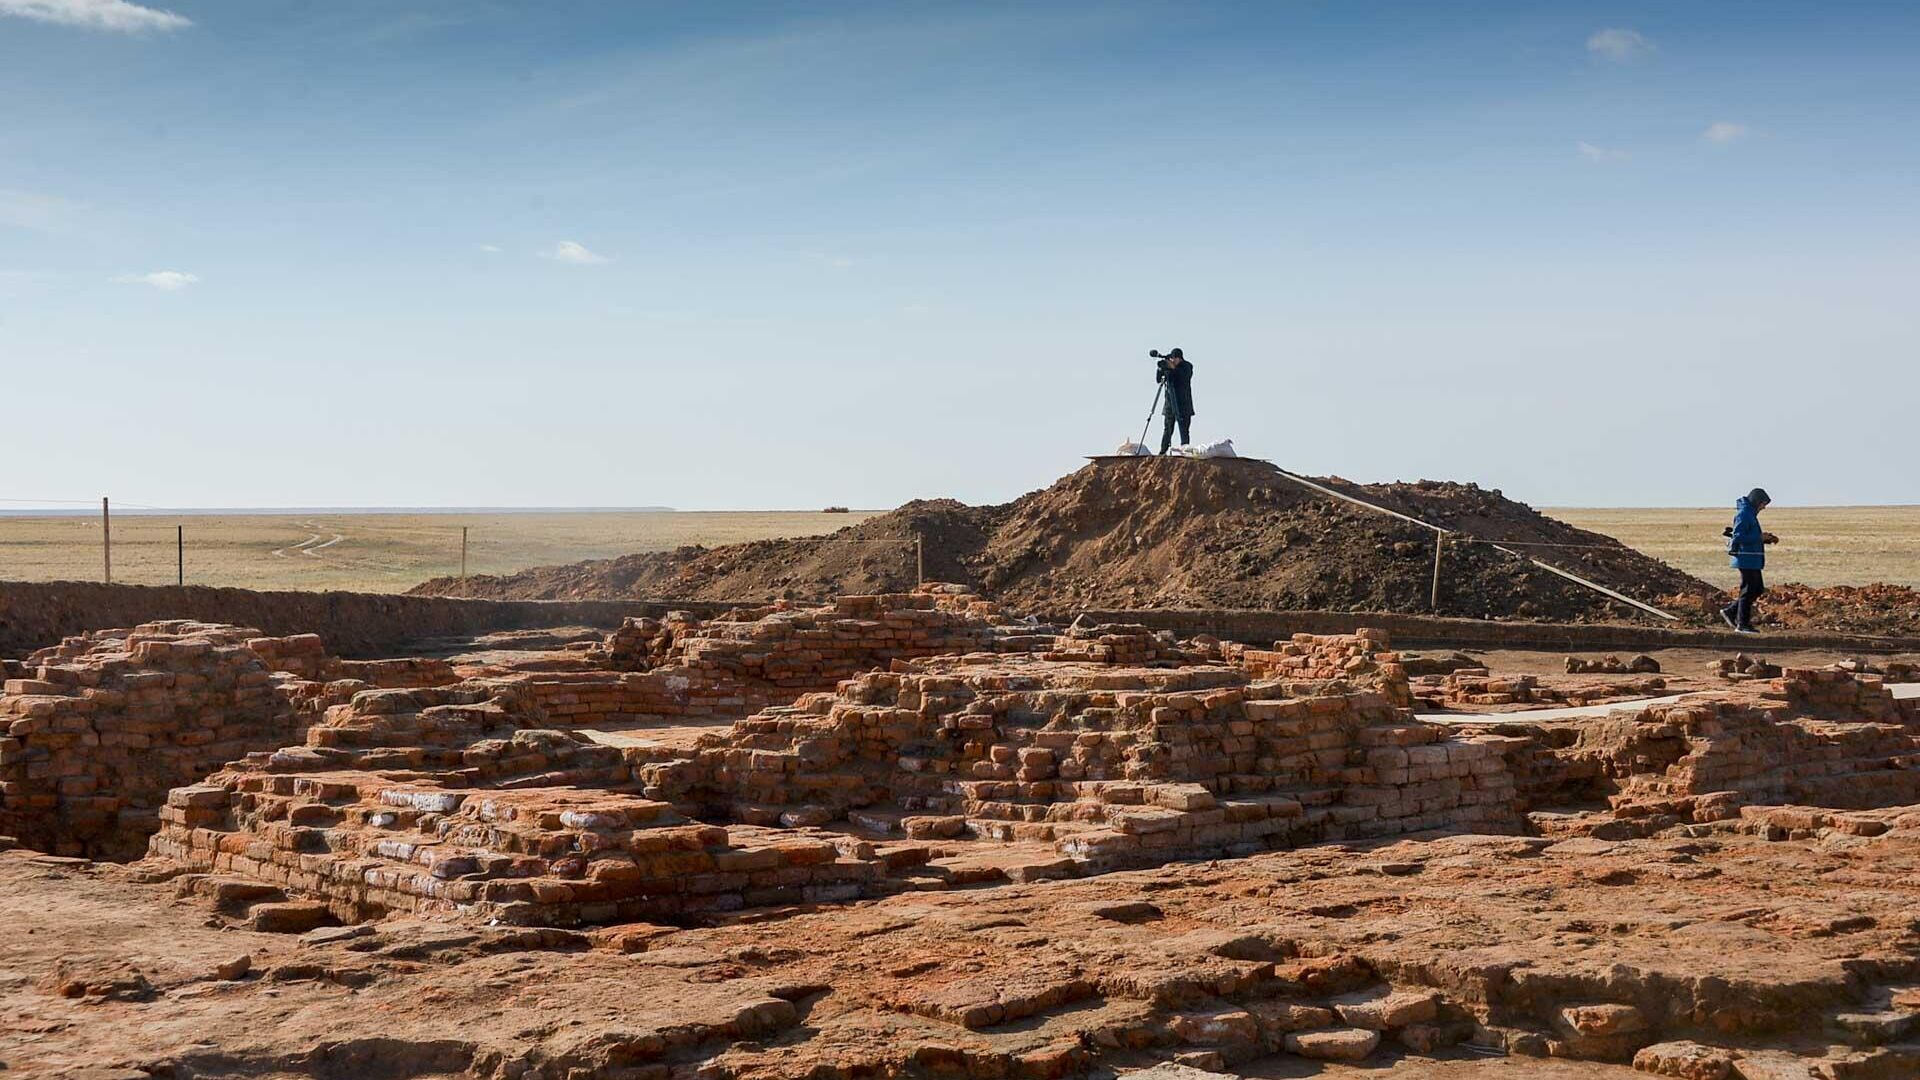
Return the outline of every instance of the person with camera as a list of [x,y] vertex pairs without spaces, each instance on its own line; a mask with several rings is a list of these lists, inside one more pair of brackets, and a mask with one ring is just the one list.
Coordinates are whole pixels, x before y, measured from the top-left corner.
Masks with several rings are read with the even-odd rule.
[[1733,524],[1722,532],[1727,537],[1731,566],[1739,570],[1741,578],[1740,592],[1736,601],[1720,609],[1722,619],[1739,634],[1758,634],[1752,623],[1754,603],[1766,592],[1764,584],[1765,546],[1778,543],[1776,535],[1761,530],[1757,515],[1770,504],[1770,497],[1764,489],[1757,487],[1737,501]]
[[1176,423],[1179,429],[1181,445],[1190,445],[1190,421],[1194,413],[1191,388],[1193,366],[1185,359],[1181,348],[1175,347],[1165,354],[1151,350],[1149,356],[1156,359],[1156,381],[1161,384],[1163,392],[1163,433],[1160,455],[1165,457],[1169,452]]

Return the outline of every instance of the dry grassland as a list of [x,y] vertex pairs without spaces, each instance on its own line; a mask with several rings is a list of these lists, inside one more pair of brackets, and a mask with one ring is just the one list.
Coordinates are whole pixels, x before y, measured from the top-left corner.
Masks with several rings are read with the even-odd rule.
[[[121,516],[113,520],[115,581],[170,585],[175,575],[175,526],[186,528],[186,575],[189,583],[267,589],[402,591],[427,578],[459,571],[460,527],[469,528],[468,572],[490,573],[695,544],[709,545],[826,533],[871,517],[871,512],[595,512],[458,514],[348,513],[315,515]],[[1783,540],[1769,557],[1769,580],[1820,585],[1890,582],[1920,587],[1920,507],[1780,508],[1767,510],[1763,523]],[[1573,509],[1546,509],[1551,516],[1606,534],[1713,583],[1731,579],[1719,534],[1732,512],[1720,509]],[[96,517],[0,517],[0,580],[100,580],[100,524]]]
[[[1920,506],[1773,508],[1762,513],[1762,527],[1780,536],[1781,544],[1769,550],[1767,574],[1770,585],[1794,582],[1815,586],[1858,585],[1881,582],[1920,587]],[[1721,532],[1731,521],[1731,506],[1724,509],[1542,509],[1546,514],[1582,528],[1608,535],[1711,583],[1731,584],[1738,575],[1729,569]]]
[[[469,528],[468,572],[501,573],[537,566],[700,544],[714,545],[772,538],[823,534],[864,520],[870,513],[768,512],[593,512],[458,514],[354,513],[312,515],[115,516],[112,527],[114,581],[138,584],[173,584],[176,572],[176,525],[185,528],[185,575],[188,583],[261,589],[403,591],[427,578],[459,572],[461,527]],[[101,580],[101,524],[97,517],[0,517],[0,580]]]

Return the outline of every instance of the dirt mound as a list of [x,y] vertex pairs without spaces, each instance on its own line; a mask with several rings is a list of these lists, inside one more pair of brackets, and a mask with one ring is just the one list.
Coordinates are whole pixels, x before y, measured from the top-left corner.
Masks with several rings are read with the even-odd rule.
[[[1429,609],[1435,543],[1431,530],[1299,485],[1264,463],[1248,460],[1141,459],[1097,462],[1002,507],[971,507],[949,500],[921,501],[824,537],[672,551],[530,570],[502,577],[433,580],[414,589],[417,593],[527,599],[626,597],[755,601],[773,598],[820,599],[840,593],[900,590],[915,583],[915,537],[923,538],[926,578],[966,583],[1017,608],[1060,613],[1082,608],[1221,607],[1423,612]],[[1327,486],[1474,537],[1564,546],[1503,550],[1484,543],[1449,543],[1442,563],[1441,612],[1458,616],[1593,620],[1630,616],[1633,609],[1532,564],[1535,557],[1650,603],[1684,596],[1690,611],[1704,611],[1713,588],[1607,537],[1579,530],[1474,485],[1422,483],[1367,486],[1334,479]]]
[[839,595],[909,591],[917,581],[922,558],[926,580],[973,581],[964,561],[979,552],[1005,508],[974,507],[949,499],[911,501],[894,511],[821,537],[767,540],[714,547],[691,545],[671,550],[534,568],[508,575],[436,578],[412,589],[413,594],[509,599],[593,599],[643,597],[759,602],[775,598],[825,600]]
[[1920,591],[1904,586],[1887,584],[1817,588],[1803,585],[1791,584],[1770,587],[1757,606],[1759,625],[1797,630],[1827,630],[1848,633],[1913,637],[1920,636]]

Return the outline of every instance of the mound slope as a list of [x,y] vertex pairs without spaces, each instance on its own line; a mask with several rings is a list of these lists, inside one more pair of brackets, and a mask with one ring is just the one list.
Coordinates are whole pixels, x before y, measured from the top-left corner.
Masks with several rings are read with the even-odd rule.
[[[950,500],[919,501],[824,537],[678,550],[538,568],[500,577],[441,578],[421,584],[415,593],[511,599],[646,598],[760,601],[774,598],[823,599],[840,593],[894,591],[913,586],[916,573],[915,537],[923,538],[926,578],[966,583],[1019,609],[1062,612],[1077,608],[1214,607],[1422,612],[1428,610],[1435,542],[1429,530],[1303,487],[1258,460],[1149,459],[1096,461],[1048,487],[1001,506],[974,507]],[[1716,592],[1711,586],[1609,538],[1552,520],[1493,491],[1452,483],[1358,485],[1335,478],[1320,483],[1474,538],[1542,544],[1520,550],[1635,598],[1696,611]],[[1591,620],[1629,616],[1633,609],[1485,543],[1450,543],[1442,560],[1441,612],[1459,616]]]

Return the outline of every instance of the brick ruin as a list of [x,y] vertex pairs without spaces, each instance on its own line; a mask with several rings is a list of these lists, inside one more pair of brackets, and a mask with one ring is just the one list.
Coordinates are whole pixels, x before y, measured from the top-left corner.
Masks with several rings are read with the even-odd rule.
[[[717,927],[859,901],[1144,872],[1173,873],[1181,863],[1446,836],[1530,860],[1555,841],[1594,844],[1657,836],[1876,837],[1913,829],[1920,819],[1876,809],[1920,802],[1920,700],[1898,699],[1860,667],[1800,668],[1676,702],[1623,707],[1604,717],[1435,722],[1415,716],[1416,702],[1501,705],[1578,699],[1579,691],[1469,668],[1413,678],[1382,632],[1305,636],[1258,647],[1083,620],[1060,630],[1017,619],[965,592],[935,590],[743,610],[715,619],[632,620],[602,638],[556,651],[462,660],[341,661],[313,634],[270,639],[247,629],[174,621],[88,635],[10,665],[0,704],[0,830],[39,850],[146,861],[141,867],[254,930],[286,932],[405,916],[498,927]],[[897,1010],[974,1032],[1045,1014],[1092,995],[1140,1001],[1139,1039],[1359,1059],[1391,1037],[1415,1053],[1460,1040],[1501,1011],[1429,971],[1343,967],[1297,998],[1253,989],[1270,975],[1206,992],[1129,991],[1132,969],[1025,984],[943,983],[886,991]],[[1573,980],[1526,1007],[1552,1053],[1624,1062],[1648,1044],[1598,989]],[[1196,966],[1339,967],[1336,960],[1234,940],[1193,959]],[[1102,906],[1123,926],[1145,902]],[[1417,872],[1363,852],[1382,875]]]
[[425,660],[344,661],[328,655],[316,635],[268,639],[252,629],[175,620],[73,637],[10,665],[0,693],[0,833],[51,853],[128,860],[142,855],[168,793],[260,747],[297,741],[325,706],[367,688],[453,681],[447,664]]
[[1636,678],[1603,682],[1544,684],[1539,676],[1528,674],[1491,674],[1484,668],[1463,668],[1445,674],[1420,676],[1411,680],[1411,693],[1424,707],[1432,709],[1470,709],[1518,705],[1582,706],[1624,697],[1651,696],[1666,690],[1666,681],[1658,676],[1642,675]]
[[1895,699],[1879,678],[1837,668],[1788,670],[1756,691],[1692,696],[1676,702],[1616,709],[1608,717],[1519,723],[1477,729],[1511,736],[1508,759],[1527,807],[1606,805],[1610,819],[1600,827],[1614,834],[1645,834],[1681,822],[1706,823],[1737,818],[1747,805],[1802,804],[1841,810],[1920,803],[1920,699]]
[[526,669],[509,666],[481,672],[519,682],[552,723],[569,727],[639,725],[663,723],[723,724],[772,705],[788,704],[806,692],[831,690],[840,681],[905,659],[958,653],[1030,651],[1051,644],[1054,636],[1005,617],[996,606],[949,587],[934,586],[914,593],[843,597],[821,607],[796,607],[785,603],[737,611],[706,622],[679,613],[663,619],[630,619],[603,640],[576,649],[564,665],[539,657]]
[[433,689],[361,692],[307,731],[306,745],[256,754],[172,796],[152,851],[203,873],[238,876],[306,896],[332,918],[354,921],[392,912],[469,912],[505,922],[565,925],[635,919],[675,920],[763,905],[832,901],[1001,880],[1067,877],[1189,858],[1442,828],[1516,831],[1512,792],[1496,741],[1415,721],[1400,705],[1406,680],[1376,637],[1302,639],[1259,656],[1265,680],[1228,661],[1154,667],[990,653],[902,661],[759,713],[681,746],[630,738],[602,743],[548,714],[533,680],[513,676]]

